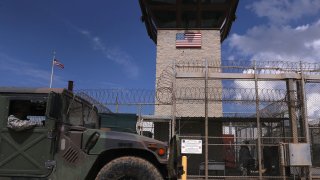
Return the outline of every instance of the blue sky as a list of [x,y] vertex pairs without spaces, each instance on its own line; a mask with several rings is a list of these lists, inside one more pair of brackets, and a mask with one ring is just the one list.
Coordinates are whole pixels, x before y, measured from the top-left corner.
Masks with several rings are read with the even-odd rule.
[[[155,85],[155,68],[156,46],[148,36],[144,25],[140,20],[141,13],[138,1],[126,0],[109,1],[103,0],[88,1],[80,0],[57,0],[53,1],[45,0],[0,0],[0,86],[21,86],[44,87],[49,86],[52,55],[54,49],[56,53],[56,58],[66,66],[63,70],[55,68],[53,87],[67,87],[67,80],[74,80],[76,89],[101,88],[138,88],[153,89]],[[320,2],[316,0],[240,0],[237,12],[237,18],[227,39],[222,44],[222,59],[228,59],[286,60],[293,61],[299,60],[318,61],[320,54]]]

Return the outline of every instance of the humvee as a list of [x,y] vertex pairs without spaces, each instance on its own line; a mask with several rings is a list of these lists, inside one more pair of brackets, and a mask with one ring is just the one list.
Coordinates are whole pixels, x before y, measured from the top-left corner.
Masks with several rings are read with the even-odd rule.
[[[86,100],[65,89],[41,88],[0,88],[0,179],[45,179],[62,180],[66,179],[70,180],[91,179],[161,179],[170,178],[168,174],[168,157],[167,144],[156,140],[135,134],[122,132],[113,131],[107,128],[101,129],[99,123],[99,115],[95,106]],[[30,101],[31,107],[27,118],[31,121],[42,121],[43,125],[20,131],[16,131],[7,127],[7,120],[13,105],[19,103],[19,101]],[[171,169],[171,174],[175,174],[175,170]],[[176,160],[170,160],[174,163]]]

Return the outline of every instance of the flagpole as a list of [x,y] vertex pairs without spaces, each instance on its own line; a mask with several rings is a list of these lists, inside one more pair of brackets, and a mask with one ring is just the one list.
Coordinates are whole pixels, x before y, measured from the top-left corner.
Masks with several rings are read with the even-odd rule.
[[53,80],[54,64],[55,56],[56,52],[54,50],[53,53],[52,64],[51,71],[50,84],[49,88],[50,87],[51,89]]

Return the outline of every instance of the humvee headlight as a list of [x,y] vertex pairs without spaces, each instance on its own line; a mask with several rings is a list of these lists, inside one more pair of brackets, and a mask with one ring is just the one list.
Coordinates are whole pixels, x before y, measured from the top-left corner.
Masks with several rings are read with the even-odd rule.
[[164,148],[159,148],[157,152],[158,154],[158,155],[162,156],[165,155],[166,151]]
[[149,149],[155,152],[159,155],[162,156],[166,154],[166,149],[162,147],[158,147],[158,144],[154,143],[149,143],[147,146]]

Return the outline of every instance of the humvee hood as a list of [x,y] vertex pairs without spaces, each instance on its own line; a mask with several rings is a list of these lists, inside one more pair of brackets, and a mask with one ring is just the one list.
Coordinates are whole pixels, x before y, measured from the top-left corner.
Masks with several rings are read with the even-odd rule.
[[164,145],[165,146],[167,146],[167,143],[163,142],[147,137],[136,134],[124,132],[113,131],[109,131],[107,132],[106,133],[106,134],[108,138],[113,137],[117,139],[127,140],[132,141],[139,141],[152,142]]
[[144,150],[148,149],[148,145],[152,144],[152,145],[157,147],[160,148],[167,148],[167,143],[166,143],[150,138],[131,133],[112,131],[102,131],[101,129],[100,133],[100,137],[96,145],[90,152],[90,153],[94,154],[98,154],[105,150],[118,149],[122,149],[131,148]]

